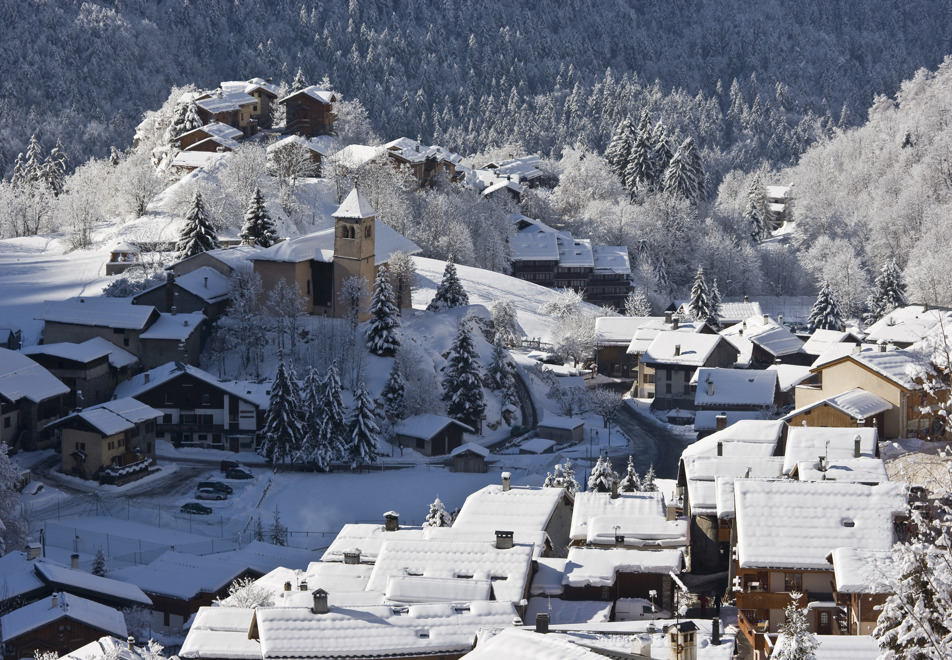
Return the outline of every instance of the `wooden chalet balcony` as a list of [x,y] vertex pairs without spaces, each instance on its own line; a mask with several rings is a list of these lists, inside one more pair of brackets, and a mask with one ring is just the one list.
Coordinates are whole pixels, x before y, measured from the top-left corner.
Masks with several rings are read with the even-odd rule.
[[[792,603],[790,592],[746,591],[748,592],[737,592],[735,596],[738,609],[751,610],[782,610]],[[819,598],[812,598],[808,595],[802,593],[797,605],[804,607],[812,600],[822,600]],[[831,600],[833,595],[827,594],[825,599]]]

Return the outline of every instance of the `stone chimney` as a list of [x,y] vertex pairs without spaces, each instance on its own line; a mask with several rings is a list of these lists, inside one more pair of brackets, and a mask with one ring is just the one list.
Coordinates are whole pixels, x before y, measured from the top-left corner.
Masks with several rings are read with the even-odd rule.
[[128,651],[133,652],[134,652],[134,650],[135,638],[131,635],[130,634],[127,638],[127,645]]
[[312,592],[313,601],[312,608],[312,613],[317,614],[325,614],[329,612],[328,593],[324,590],[319,588]]
[[854,449],[853,454],[854,458],[861,458],[861,445],[862,441],[861,437],[858,433],[854,438]]
[[71,564],[70,562],[71,569],[79,569],[79,553],[74,553],[70,555]]
[[509,492],[511,485],[511,473],[507,472],[503,472],[501,475],[502,483],[502,488],[503,492]]
[[58,593],[53,593],[51,599],[51,609],[53,609],[57,608],[59,604],[58,601]]
[[616,532],[614,538],[615,547],[620,547],[618,548],[624,547],[625,543],[625,536]]
[[[723,442],[718,441],[716,445],[716,455],[719,456],[723,456]],[[726,414],[725,416],[725,426],[726,424]]]
[[671,324],[672,330],[678,330],[679,328],[679,324],[680,320],[678,317],[674,317],[672,320]]
[[538,613],[536,616],[536,632],[539,633],[545,634],[549,632],[549,613]]
[[611,499],[617,499],[619,495],[619,485],[617,479],[613,479],[611,483]]
[[744,303],[749,303],[749,298],[746,294],[743,299]]
[[290,581],[286,581],[284,584],[284,591],[286,592],[290,592],[292,588],[292,585]]
[[681,355],[681,345],[677,343],[674,347],[674,356],[677,357]]
[[861,353],[862,348],[860,343],[855,343],[852,352],[855,356]]
[[496,540],[495,545],[496,549],[511,549],[514,543],[513,539],[514,535],[513,531],[496,530],[495,533]]
[[669,311],[665,311],[664,315],[664,319],[666,324],[671,324],[673,319],[673,312]]
[[343,553],[344,559],[344,564],[351,565],[356,565],[360,564],[361,552],[360,548],[354,548]]
[[300,591],[308,591],[309,588],[306,580],[305,580],[300,583],[299,588]]
[[708,376],[705,381],[707,386],[706,391],[707,396],[713,396],[715,389],[714,384],[709,375]]
[[763,325],[768,325],[769,323],[769,315],[767,314],[763,314]]
[[385,531],[390,532],[394,532],[399,530],[399,513],[393,511],[389,511],[384,514],[385,522]]
[[37,559],[41,553],[41,545],[37,542],[32,542],[26,545],[26,560],[31,561]]
[[878,350],[883,353],[887,352],[887,344],[884,342],[878,344]]
[[818,470],[824,473],[827,469],[827,456],[819,456],[818,465]]
[[720,646],[720,622],[718,617],[714,617],[712,620],[712,630],[711,645],[716,646]]
[[[715,430],[720,431],[726,429],[727,423],[727,414],[722,412],[715,416]],[[722,455],[722,443],[718,443],[718,455]]]

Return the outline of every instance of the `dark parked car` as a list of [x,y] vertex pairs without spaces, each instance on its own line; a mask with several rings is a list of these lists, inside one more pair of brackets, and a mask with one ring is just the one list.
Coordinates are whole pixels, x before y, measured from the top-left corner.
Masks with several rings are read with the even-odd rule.
[[238,467],[230,468],[226,473],[226,478],[243,480],[244,479],[252,479],[253,475],[246,467]]
[[181,506],[180,512],[195,515],[209,515],[213,513],[213,509],[198,502],[189,502]]
[[198,488],[196,492],[196,499],[203,500],[223,500],[227,499],[228,495],[221,491],[210,488]]
[[197,489],[210,489],[229,495],[233,493],[233,488],[225,483],[218,481],[204,481],[197,484]]
[[223,459],[220,463],[220,472],[225,473],[230,469],[237,467],[242,467],[241,463],[233,460]]

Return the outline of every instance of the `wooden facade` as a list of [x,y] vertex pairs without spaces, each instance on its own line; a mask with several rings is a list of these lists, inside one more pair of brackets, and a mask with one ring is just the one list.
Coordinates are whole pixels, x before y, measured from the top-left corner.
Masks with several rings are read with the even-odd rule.
[[22,658],[33,658],[35,652],[53,652],[63,657],[81,647],[96,641],[105,635],[112,635],[118,632],[99,629],[65,615],[57,620],[38,627],[10,640],[4,640],[4,659],[9,660],[18,660]]
[[334,109],[334,103],[337,97],[328,91],[330,103],[321,100],[311,95],[306,89],[293,93],[278,102],[286,106],[286,123],[285,132],[301,135],[305,137],[316,137],[322,135],[333,135],[337,114]]

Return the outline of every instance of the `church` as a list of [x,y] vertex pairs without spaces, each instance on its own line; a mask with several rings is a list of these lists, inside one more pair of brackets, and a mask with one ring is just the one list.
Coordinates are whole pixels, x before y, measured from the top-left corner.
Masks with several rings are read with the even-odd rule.
[[[367,282],[369,295],[379,267],[387,264],[393,254],[399,252],[414,254],[421,251],[417,245],[382,222],[376,222],[375,211],[355,187],[333,215],[334,223],[333,227],[282,242],[258,252],[252,257],[255,272],[260,276],[265,294],[273,289],[282,278],[291,283],[295,283],[306,301],[307,313],[340,318],[346,316],[349,310],[347,305],[339,300],[337,294],[345,280],[351,277],[363,278]],[[410,307],[409,290],[398,303],[401,308]]]

